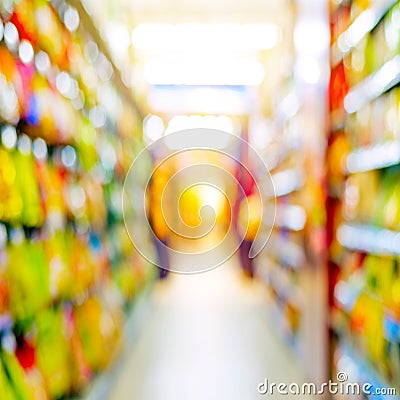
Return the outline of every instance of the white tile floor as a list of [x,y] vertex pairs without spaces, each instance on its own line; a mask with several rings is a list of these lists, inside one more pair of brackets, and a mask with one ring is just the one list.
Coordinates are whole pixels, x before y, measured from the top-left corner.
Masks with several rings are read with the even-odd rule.
[[267,377],[270,381],[302,384],[303,377],[289,350],[268,325],[265,313],[266,304],[264,298],[263,288],[255,282],[247,281],[241,276],[236,258],[232,258],[227,264],[213,271],[193,276],[171,275],[167,281],[158,283],[155,289],[152,311],[135,345],[131,350],[111,392],[109,400],[249,400],[267,398],[276,399],[281,398],[290,399],[290,396],[261,396],[257,390],[258,384]]

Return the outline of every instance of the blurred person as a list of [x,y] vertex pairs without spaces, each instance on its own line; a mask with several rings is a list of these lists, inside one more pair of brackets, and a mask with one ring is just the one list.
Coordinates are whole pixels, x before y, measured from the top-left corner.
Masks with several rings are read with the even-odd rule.
[[243,198],[239,205],[238,218],[238,231],[239,235],[243,240],[239,248],[240,256],[245,275],[252,278],[254,274],[253,260],[249,256],[250,250],[259,230],[262,218],[262,202],[258,193],[253,193]]
[[242,240],[239,249],[239,254],[242,267],[246,276],[252,278],[254,275],[254,271],[253,260],[249,257],[249,253],[260,226],[262,215],[262,203],[259,194],[255,192],[256,190],[256,183],[252,175],[243,164],[238,163],[237,180],[243,191],[243,195],[239,192],[235,210],[236,220],[236,229],[240,240]]
[[157,252],[159,263],[159,275],[160,279],[165,279],[168,275],[170,267],[170,259],[168,251],[168,245],[170,233],[170,229],[167,223],[166,224],[163,208],[162,197],[164,189],[167,184],[171,174],[169,169],[167,163],[161,163],[154,171],[150,182],[148,194],[149,207],[148,208],[150,224],[155,236],[154,243]]

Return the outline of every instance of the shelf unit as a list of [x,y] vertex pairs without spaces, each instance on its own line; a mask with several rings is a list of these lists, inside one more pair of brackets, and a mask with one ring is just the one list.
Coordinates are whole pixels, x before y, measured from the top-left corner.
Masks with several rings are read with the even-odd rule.
[[[360,9],[360,3],[353,1],[340,5],[332,11],[331,18],[332,45],[331,50],[330,117],[330,131],[328,135],[327,164],[328,168],[328,196],[327,203],[330,287],[331,343],[331,376],[335,378],[337,370],[348,372],[350,380],[362,383],[370,383],[377,388],[396,388],[398,395],[400,386],[400,358],[396,349],[400,343],[399,330],[399,311],[395,297],[398,268],[400,237],[397,226],[396,202],[398,167],[400,163],[399,139],[390,119],[398,103],[396,91],[400,80],[400,68],[398,50],[393,43],[400,38],[394,29],[395,19],[400,10],[400,2],[391,0],[371,1],[368,8]],[[395,399],[394,395],[381,395],[380,399]]]
[[134,157],[144,146],[141,141],[141,114],[129,91],[123,84],[104,44],[89,17],[80,5],[61,1],[47,2],[23,0],[0,3],[0,159],[0,385],[5,399],[56,398],[72,396],[86,387],[92,379],[114,360],[120,350],[125,313],[142,288],[153,279],[154,272],[133,250],[124,225],[121,207],[124,177]]
[[[320,256],[319,252],[323,247],[323,236],[317,233],[322,231],[323,220],[319,220],[319,211],[324,212],[323,192],[315,193],[315,188],[323,186],[316,177],[306,172],[313,157],[313,153],[304,140],[305,132],[298,126],[303,126],[304,118],[311,118],[311,113],[299,107],[289,116],[279,110],[286,110],[285,99],[297,96],[298,91],[289,83],[289,92],[277,103],[275,128],[278,133],[263,155],[270,168],[270,172],[274,185],[276,201],[276,218],[272,234],[265,248],[255,259],[255,275],[266,288],[269,300],[269,310],[272,323],[289,345],[299,362],[307,356],[307,362],[303,363],[304,371],[309,380],[320,383],[326,378],[324,365],[326,361],[325,346],[324,305],[326,282],[323,262],[319,265]],[[272,147],[279,156],[271,160],[269,151]],[[312,204],[307,200],[313,197]]]
[[256,275],[266,287],[275,307],[275,323],[296,352],[300,354],[299,333],[299,323],[301,319],[302,309],[302,301],[296,301],[302,296],[299,284],[299,276],[303,270],[306,258],[301,244],[303,240],[304,226],[300,226],[299,229],[292,229],[288,215],[293,211],[293,207],[298,207],[300,191],[304,185],[304,175],[297,167],[300,152],[290,150],[288,136],[292,120],[296,116],[287,116],[279,113],[279,109],[284,109],[283,105],[277,107],[277,113],[280,117],[280,128],[285,133],[277,139],[277,144],[271,146],[275,149],[279,148],[281,156],[277,158],[276,163],[270,166],[270,170],[277,200],[276,221],[271,237],[266,247],[255,260],[255,267]]
[[[345,30],[338,35],[331,47],[331,58],[333,67],[340,63],[345,55],[349,53],[365,36],[373,30],[387,12],[391,6],[395,4],[397,0],[375,0],[370,7],[365,10],[358,15]],[[340,7],[347,6],[353,2],[349,1],[341,2],[335,11],[337,11]]]
[[313,29],[308,24],[315,24],[315,30],[327,25],[327,14],[326,2],[314,1],[307,2],[293,1],[294,15],[290,55],[294,67],[283,79],[279,89],[275,94],[273,111],[270,116],[273,128],[268,133],[268,145],[259,151],[269,169],[274,184],[276,205],[276,218],[271,237],[264,249],[254,260],[255,274],[265,287],[269,300],[268,306],[273,324],[292,349],[308,381],[320,384],[328,380],[327,364],[327,281],[325,233],[324,146],[324,131],[326,124],[326,104],[323,99],[326,92],[327,81],[321,72],[320,77],[313,76],[304,66],[311,65],[322,72],[327,69],[329,42],[305,40]]

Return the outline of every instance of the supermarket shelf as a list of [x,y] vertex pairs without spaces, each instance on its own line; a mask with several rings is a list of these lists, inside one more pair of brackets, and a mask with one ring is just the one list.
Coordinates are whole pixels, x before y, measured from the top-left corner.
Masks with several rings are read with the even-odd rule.
[[345,172],[350,173],[356,173],[369,171],[388,167],[396,165],[400,163],[400,141],[396,140],[397,141],[388,141],[374,145],[361,148],[354,150],[347,156],[345,168]]
[[[376,370],[370,362],[360,355],[346,339],[342,339],[339,351],[341,356],[338,364],[342,363],[346,365],[346,368],[349,376],[357,376],[360,384],[368,383],[371,384],[370,392],[374,392],[378,388],[388,388],[392,387]],[[386,395],[370,394],[367,399],[382,400],[395,400],[400,398],[395,395]]]
[[392,88],[400,82],[400,55],[397,55],[389,61],[384,64],[380,69],[369,76],[349,91],[344,100],[344,107],[348,113],[353,113],[359,110],[362,106],[375,99],[385,92]]
[[[265,290],[265,294],[267,302],[266,307],[263,308],[262,312],[280,338],[284,339],[285,343],[289,345],[291,350],[296,356],[301,357],[301,351],[302,345],[299,331],[295,330],[291,327],[283,309],[282,308],[282,303],[279,303],[275,297],[269,290]],[[265,278],[259,276],[260,282],[265,282]]]
[[[108,46],[104,41],[92,18],[87,11],[80,0],[67,0],[69,4],[76,8],[79,14],[80,18],[85,30],[90,34],[98,46],[100,50],[106,57],[111,64],[114,70],[113,79],[118,90],[124,97],[126,101],[130,104],[137,115],[143,121],[144,116],[133,96],[132,91],[124,84],[119,68],[115,65]],[[56,7],[59,0],[52,0]]]
[[394,343],[398,343],[400,339],[400,321],[389,308],[384,305],[381,299],[371,292],[365,291],[363,287],[357,288],[347,282],[342,280],[337,283],[335,290],[335,299],[339,306],[339,308],[349,316],[350,316],[354,305],[360,295],[363,294],[382,304],[384,314],[382,323],[383,322],[385,334],[385,338],[389,341]]
[[292,330],[280,307],[274,299],[269,294],[268,297],[269,301],[267,307],[265,307],[265,315],[267,320],[269,321],[270,325],[274,327],[276,334],[288,344],[295,355],[301,358],[301,341],[298,332]]
[[[400,323],[395,319],[388,317],[385,310],[385,316],[383,321],[384,329],[384,336],[387,341],[395,344],[399,344],[400,335],[399,330],[400,332]],[[330,329],[334,332],[340,337],[342,336],[346,336],[341,325],[338,321],[338,319],[336,316],[336,320],[330,319],[329,324]],[[346,318],[350,318],[350,312],[341,307],[340,306],[339,311],[345,314]]]
[[306,261],[304,252],[303,248],[296,243],[287,238],[283,238],[279,237],[276,233],[273,233],[270,238],[267,249],[269,254],[273,255],[282,265],[290,267],[294,269],[299,269],[304,265]]
[[[123,345],[125,349],[130,349],[134,344],[144,325],[146,318],[151,310],[151,290],[152,284],[145,288],[132,305],[132,309],[127,319],[125,324],[124,341]],[[128,352],[124,351],[120,356],[114,366],[108,370],[101,373],[93,382],[89,389],[78,399],[87,400],[108,400],[114,384],[121,371],[128,356]]]
[[338,38],[332,46],[332,65],[335,66],[341,61],[344,55],[351,51],[368,33],[372,31],[386,13],[397,0],[379,0],[374,2],[371,7],[361,13],[353,22]]
[[263,258],[261,268],[258,268],[258,274],[261,280],[265,282],[271,286],[278,294],[280,298],[285,300],[295,307],[299,308],[303,302],[303,297],[298,285],[294,284],[288,275],[287,271],[271,260],[267,261]]
[[400,255],[400,232],[374,226],[374,225],[350,223],[347,223],[340,225],[337,231],[337,237],[340,243],[345,247],[349,249],[370,253],[377,255]]

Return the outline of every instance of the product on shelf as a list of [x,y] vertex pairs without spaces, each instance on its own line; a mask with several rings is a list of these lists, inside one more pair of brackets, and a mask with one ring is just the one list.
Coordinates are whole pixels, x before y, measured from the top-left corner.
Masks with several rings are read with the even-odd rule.
[[[324,224],[322,214],[324,210],[318,203],[323,204],[323,194],[318,183],[310,176],[306,177],[307,163],[306,149],[303,142],[296,137],[296,116],[286,121],[279,125],[281,131],[270,145],[282,155],[272,166],[271,175],[275,190],[276,200],[276,215],[273,232],[265,248],[254,261],[256,270],[255,275],[265,285],[272,303],[274,323],[281,328],[280,332],[287,340],[298,355],[305,350],[304,329],[307,310],[307,298],[302,277],[312,259],[307,257],[313,253],[320,244],[319,239],[311,239],[308,235],[320,224]],[[255,197],[254,212],[255,220],[252,225],[252,231],[257,230],[257,200]]]
[[44,0],[23,0],[0,3],[0,24],[4,31],[0,38],[0,381],[2,399],[44,400],[72,396],[81,390],[114,359],[120,348],[125,311],[129,309],[132,300],[152,277],[151,270],[133,249],[124,225],[121,204],[124,177],[132,160],[143,145],[138,137],[133,137],[140,123],[125,114],[132,114],[126,101],[114,87],[111,64],[78,20],[76,26],[65,25],[63,15],[70,6],[57,7],[55,3]]
[[[350,2],[343,11],[332,15],[333,31],[340,29],[352,43],[338,54],[340,34],[332,38],[332,54],[337,63],[332,66],[330,90],[331,129],[327,154],[329,187],[333,188],[328,203],[328,217],[330,221],[330,277],[332,281],[331,312],[334,335],[333,346],[332,371],[346,370],[354,374],[353,379],[383,387],[400,387],[400,369],[399,348],[400,342],[399,277],[398,256],[396,240],[400,227],[400,207],[398,142],[399,138],[398,117],[400,102],[397,72],[391,70],[399,56],[400,24],[400,1],[388,1]],[[357,25],[361,20],[363,11],[377,17],[361,30]],[[349,5],[351,10],[349,21],[347,14]]]

